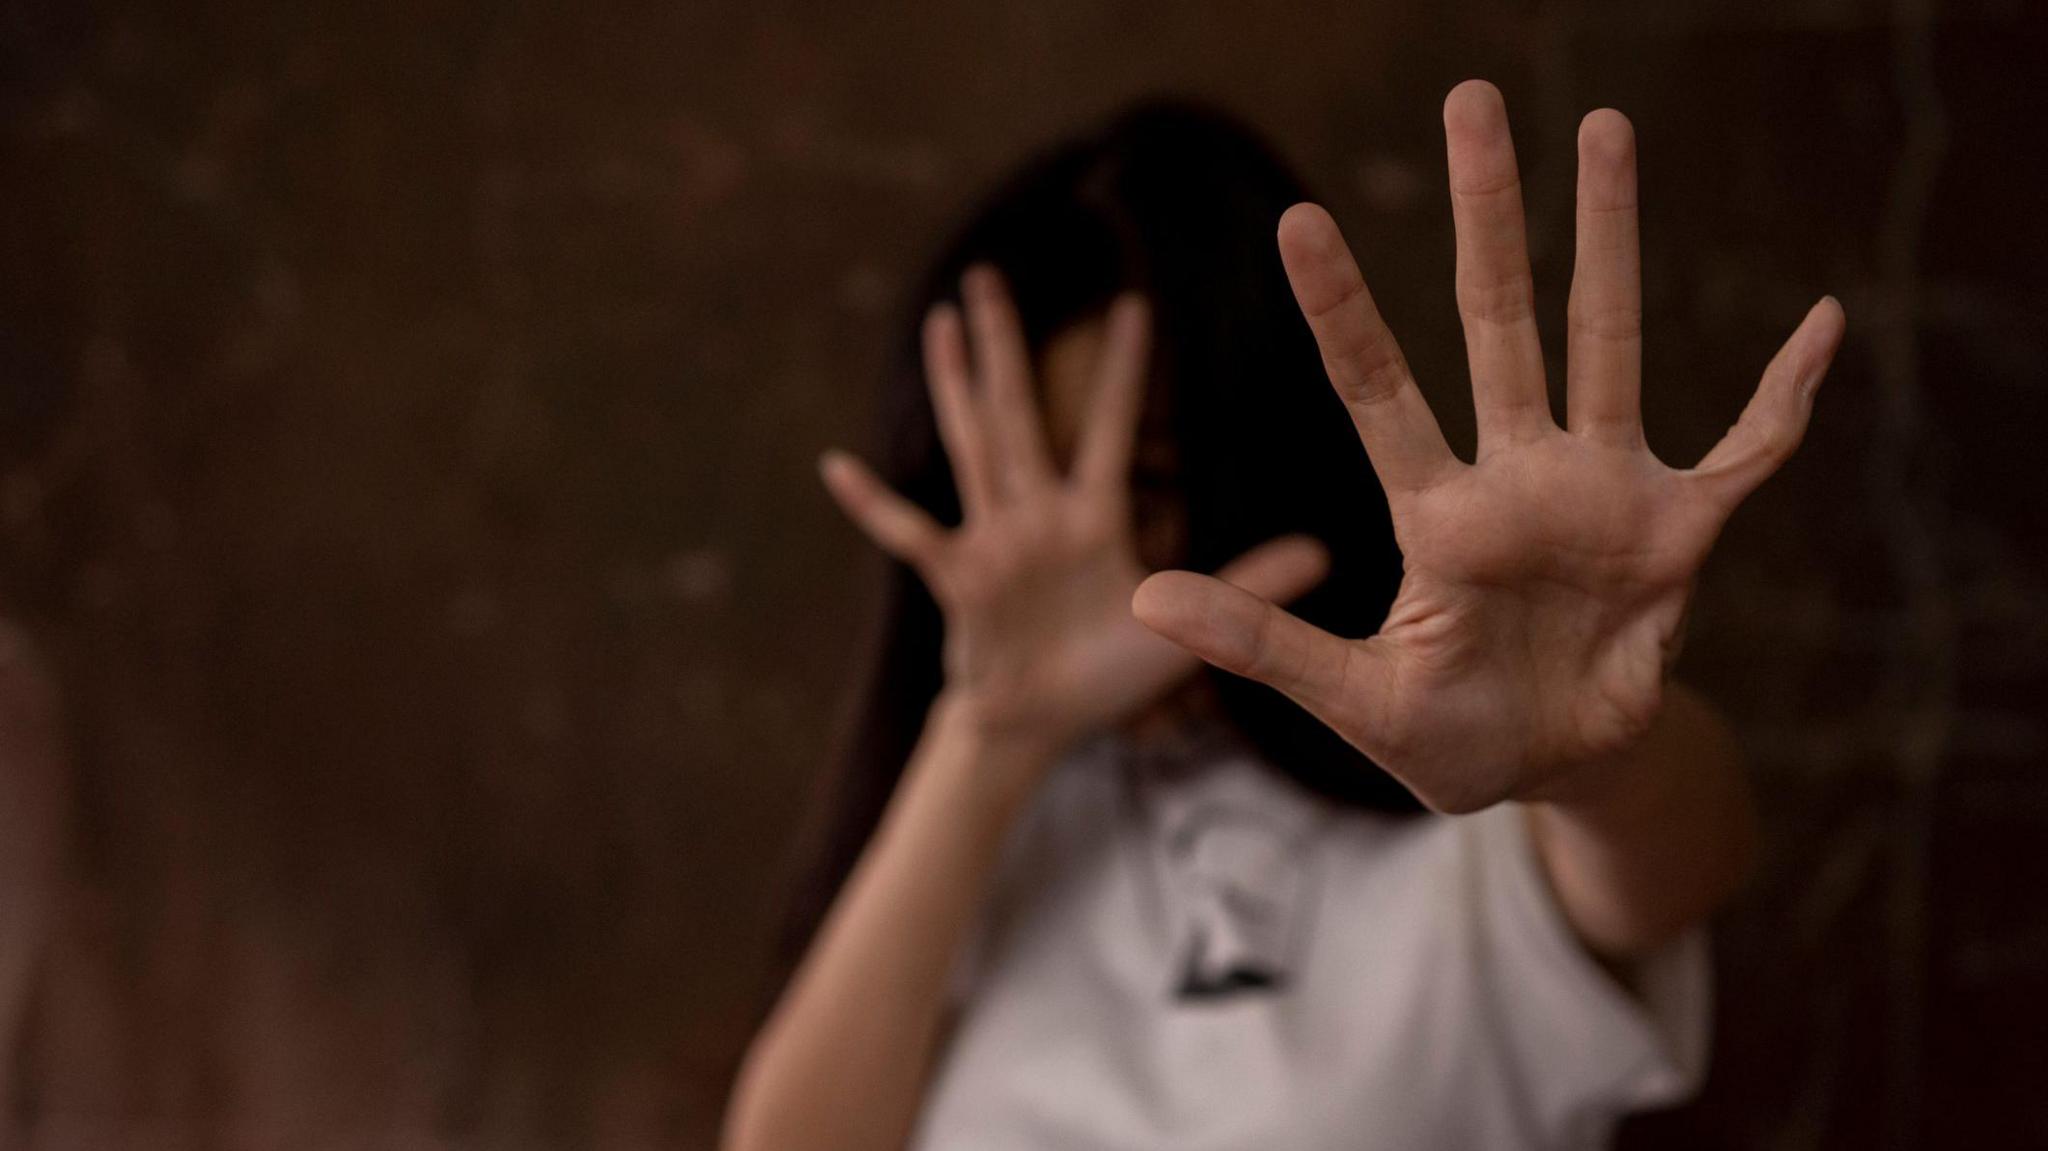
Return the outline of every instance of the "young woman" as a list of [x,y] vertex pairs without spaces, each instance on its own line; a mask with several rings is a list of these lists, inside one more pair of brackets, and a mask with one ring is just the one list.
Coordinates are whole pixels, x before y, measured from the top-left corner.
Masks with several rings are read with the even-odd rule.
[[903,567],[825,855],[830,909],[743,1068],[727,1120],[730,1149],[1597,1147],[1622,1113],[1682,1098],[1702,1071],[1708,1003],[1701,923],[1745,871],[1753,818],[1730,737],[1705,703],[1669,678],[1694,577],[1727,515],[1794,450],[1844,322],[1832,299],[1817,305],[1777,356],[1733,431],[1695,468],[1667,468],[1645,446],[1639,415],[1639,300],[1632,130],[1618,112],[1593,112],[1582,124],[1565,427],[1552,422],[1534,321],[1516,167],[1499,93],[1470,81],[1445,103],[1459,292],[1477,412],[1477,459],[1450,453],[1334,224],[1244,131],[1188,108],[1146,107],[1026,168],[965,230],[935,272],[921,340],[930,404],[898,411],[889,483],[838,452],[823,460],[825,484],[852,519]]

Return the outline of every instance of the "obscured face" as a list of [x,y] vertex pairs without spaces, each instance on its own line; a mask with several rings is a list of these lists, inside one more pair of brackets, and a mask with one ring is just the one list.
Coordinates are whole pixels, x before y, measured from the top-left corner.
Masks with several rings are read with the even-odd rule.
[[[1187,561],[1187,510],[1181,483],[1180,455],[1172,427],[1169,389],[1156,377],[1150,381],[1132,455],[1131,502],[1133,533],[1139,561],[1148,571],[1183,566]],[[1043,390],[1048,441],[1062,469],[1069,465],[1099,376],[1098,367],[1106,333],[1106,319],[1098,316],[1072,325],[1056,334],[1045,346],[1038,367]],[[1211,679],[1197,674],[1130,721],[1126,729],[1142,742],[1170,746],[1202,719],[1221,714]]]
[[[1134,450],[1131,476],[1133,532],[1141,563],[1150,571],[1185,564],[1186,542],[1186,511],[1180,480],[1180,459],[1170,420],[1170,396],[1156,377],[1149,385]],[[1106,333],[1106,318],[1097,316],[1073,324],[1057,333],[1045,344],[1038,367],[1043,388],[1047,431],[1052,450],[1063,468],[1069,464],[1099,376],[1098,368]]]

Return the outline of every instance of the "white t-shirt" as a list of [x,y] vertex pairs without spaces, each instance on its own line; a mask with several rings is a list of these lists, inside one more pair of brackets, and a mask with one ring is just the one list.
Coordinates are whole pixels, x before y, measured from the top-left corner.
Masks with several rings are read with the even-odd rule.
[[1598,1148],[1625,1112],[1677,1102],[1698,1087],[1708,1042],[1709,966],[1699,930],[1641,965],[1632,995],[1592,961],[1572,934],[1541,873],[1520,807],[1506,804],[1469,817],[1396,816],[1335,806],[1225,745],[1169,768],[1139,763],[1124,740],[1107,736],[1060,764],[1015,830],[979,932],[955,970],[959,1021],[933,1079],[913,1146],[924,1151],[1116,1151],[1234,1149]]

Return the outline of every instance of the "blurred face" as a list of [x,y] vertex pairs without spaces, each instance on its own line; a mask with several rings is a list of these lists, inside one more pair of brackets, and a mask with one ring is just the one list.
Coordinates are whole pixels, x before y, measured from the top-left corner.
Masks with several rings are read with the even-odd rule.
[[[1156,378],[1149,386],[1132,455],[1131,502],[1134,541],[1140,562],[1148,571],[1183,566],[1186,561],[1186,507],[1180,483],[1180,457],[1171,422],[1169,393]],[[1046,429],[1050,447],[1063,469],[1069,464],[1099,376],[1098,365],[1107,329],[1104,316],[1078,322],[1056,334],[1044,347],[1038,367],[1044,394]],[[1143,742],[1173,743],[1192,720],[1218,715],[1219,708],[1209,676],[1195,675],[1131,720],[1126,729]]]
[[[1134,540],[1141,562],[1149,571],[1182,565],[1186,543],[1185,505],[1181,495],[1179,453],[1172,431],[1167,397],[1156,382],[1149,388],[1132,457],[1132,508]],[[1047,435],[1054,454],[1063,469],[1070,462],[1098,377],[1098,367],[1106,332],[1106,318],[1097,316],[1075,323],[1055,334],[1044,347],[1038,372],[1043,386]]]

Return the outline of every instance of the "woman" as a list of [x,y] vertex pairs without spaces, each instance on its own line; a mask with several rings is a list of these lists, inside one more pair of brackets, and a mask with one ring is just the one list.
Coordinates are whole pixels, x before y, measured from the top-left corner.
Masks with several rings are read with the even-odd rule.
[[[962,234],[936,272],[921,340],[931,407],[902,413],[890,484],[836,452],[822,466],[832,496],[903,568],[835,842],[865,844],[742,1070],[727,1123],[730,1148],[1597,1147],[1624,1112],[1681,1098],[1700,1075],[1707,1022],[1702,922],[1745,871],[1753,817],[1729,736],[1701,699],[1668,679],[1694,577],[1727,514],[1792,452],[1843,326],[1839,306],[1824,299],[1783,348],[1730,435],[1694,469],[1667,469],[1644,446],[1639,415],[1639,305],[1632,131],[1618,112],[1593,112],[1582,126],[1565,429],[1552,422],[1537,342],[1515,164],[1499,93],[1470,81],[1444,107],[1463,319],[1479,426],[1477,460],[1452,456],[1332,222],[1241,129],[1188,109],[1145,108],[1025,169]],[[1277,220],[1279,261],[1308,331],[1291,318],[1266,245]],[[1260,683],[1328,725],[1314,735]],[[1341,442],[1341,407],[1369,456]],[[1197,677],[1197,657],[1239,677]]]

